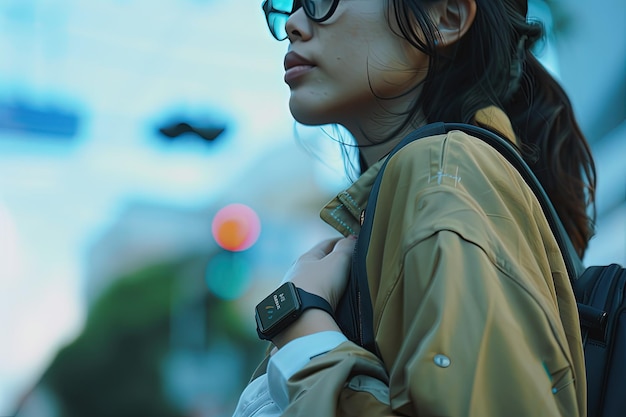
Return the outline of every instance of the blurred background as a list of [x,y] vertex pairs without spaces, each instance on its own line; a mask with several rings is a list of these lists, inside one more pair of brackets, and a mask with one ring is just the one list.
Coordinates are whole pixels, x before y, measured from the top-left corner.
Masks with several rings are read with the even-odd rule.
[[[256,338],[252,309],[259,299],[275,287],[296,257],[317,241],[336,234],[318,219],[319,208],[347,184],[338,147],[318,128],[297,127],[287,111],[288,88],[283,84],[282,59],[288,44],[275,42],[265,25],[259,0],[220,1],[216,0],[0,0],[0,415],[36,416],[230,416],[240,393],[267,347]],[[542,18],[549,29],[548,41],[536,52],[569,93],[580,123],[593,148],[598,169],[597,230],[585,260],[587,264],[626,263],[626,5],[622,0],[568,1],[531,1],[531,15]]]

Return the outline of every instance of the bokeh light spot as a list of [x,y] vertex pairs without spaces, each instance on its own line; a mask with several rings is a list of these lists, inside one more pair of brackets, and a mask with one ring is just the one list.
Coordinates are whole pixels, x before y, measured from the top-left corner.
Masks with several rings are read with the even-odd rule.
[[230,300],[238,298],[248,289],[251,280],[250,267],[249,262],[240,253],[226,252],[221,252],[216,255],[208,262],[205,276],[207,285],[210,291],[219,298]]
[[245,250],[251,247],[257,240],[260,234],[261,227],[259,217],[253,209],[243,204],[236,203],[225,206],[216,213],[212,223],[212,233],[214,238],[218,245],[227,250],[236,252]]

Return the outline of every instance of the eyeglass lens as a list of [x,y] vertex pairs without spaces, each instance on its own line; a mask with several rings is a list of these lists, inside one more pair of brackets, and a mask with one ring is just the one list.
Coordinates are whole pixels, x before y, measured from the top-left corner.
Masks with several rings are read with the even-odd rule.
[[339,0],[265,0],[263,7],[269,28],[274,37],[279,40],[283,40],[287,38],[285,26],[289,16],[299,8],[302,7],[309,18],[315,21],[320,22],[328,19],[333,14]]

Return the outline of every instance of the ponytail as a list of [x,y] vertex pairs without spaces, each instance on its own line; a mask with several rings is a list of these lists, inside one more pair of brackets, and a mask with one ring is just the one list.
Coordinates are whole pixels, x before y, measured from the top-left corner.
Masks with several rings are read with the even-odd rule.
[[555,208],[578,253],[582,257],[593,234],[593,222],[595,218],[595,167],[590,148],[576,121],[571,104],[565,92],[557,82],[531,53],[527,53],[520,87],[504,106],[504,110],[510,117],[515,130],[522,142],[522,154],[545,189]]

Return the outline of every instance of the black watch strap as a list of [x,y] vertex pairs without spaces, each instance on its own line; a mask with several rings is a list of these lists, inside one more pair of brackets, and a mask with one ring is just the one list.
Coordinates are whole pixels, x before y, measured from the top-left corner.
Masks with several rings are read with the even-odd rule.
[[302,311],[311,308],[317,308],[325,311],[331,315],[334,319],[335,315],[330,303],[322,297],[308,292],[300,288],[297,288],[298,294],[300,298],[302,307]]

